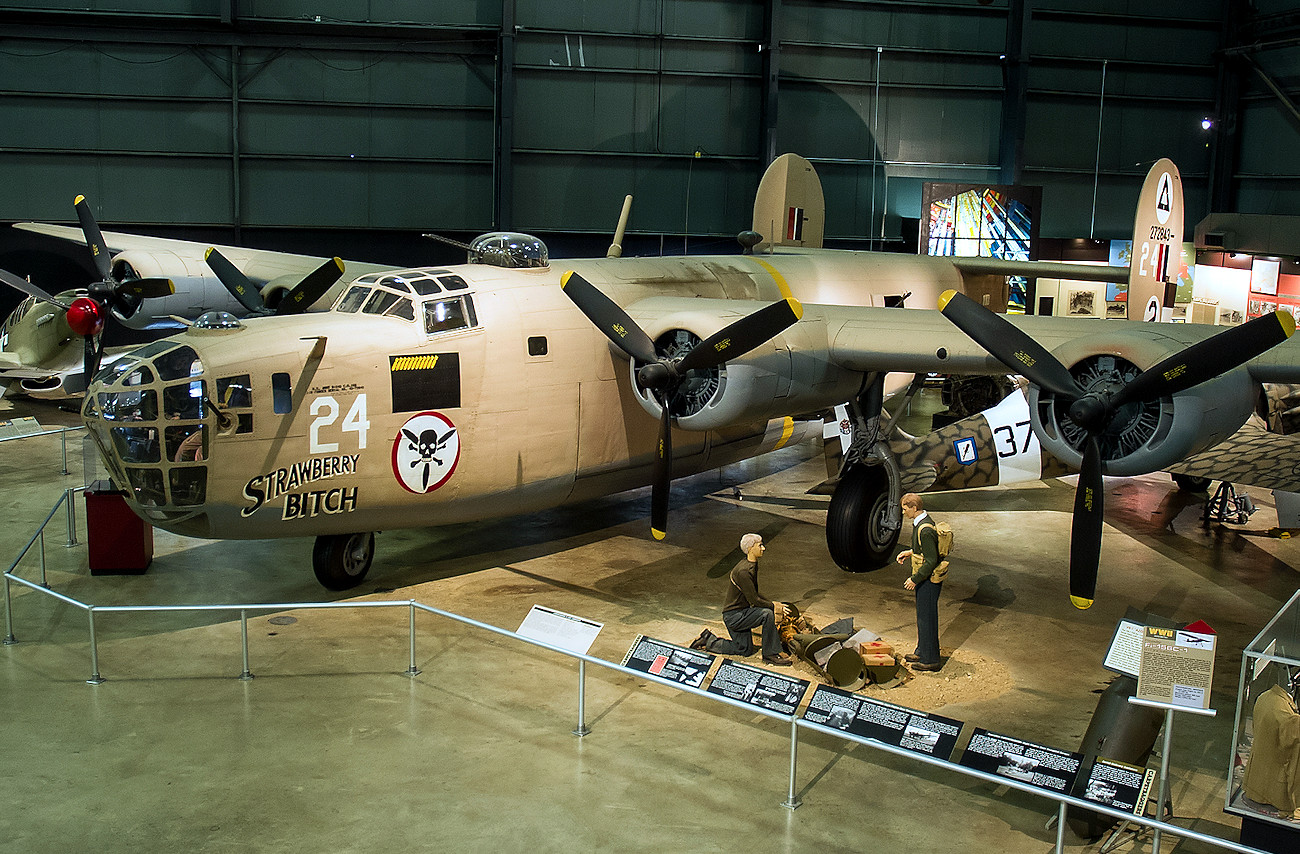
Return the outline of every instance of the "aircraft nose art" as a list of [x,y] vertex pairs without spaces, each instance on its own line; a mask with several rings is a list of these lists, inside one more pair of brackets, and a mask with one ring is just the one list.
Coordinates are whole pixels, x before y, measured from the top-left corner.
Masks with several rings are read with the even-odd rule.
[[[162,527],[200,515],[206,500],[212,437],[218,429],[236,429],[242,416],[236,411],[248,394],[246,378],[232,377],[216,381],[206,375],[200,354],[186,343],[173,339],[151,343],[128,354],[96,375],[83,403],[82,417],[114,482],[127,493],[127,498],[139,514]],[[215,406],[214,398],[226,401],[224,407]]]

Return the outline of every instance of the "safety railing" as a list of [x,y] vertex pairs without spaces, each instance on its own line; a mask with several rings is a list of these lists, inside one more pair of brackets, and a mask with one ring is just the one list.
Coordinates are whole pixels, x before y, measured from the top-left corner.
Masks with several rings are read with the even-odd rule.
[[[1107,816],[1179,838],[1191,839],[1241,854],[1265,854],[1258,849],[1150,817],[1049,790],[827,726],[712,693],[704,689],[674,682],[604,659],[566,649],[412,599],[387,601],[220,604],[198,605],[138,605],[94,606],[17,576],[14,570],[73,490],[68,490],[56,503],[40,529],[4,575],[4,594],[7,632],[4,644],[17,644],[13,631],[10,584],[16,583],[87,612],[92,675],[86,681],[94,686],[106,681],[100,672],[95,615],[116,613],[225,612],[239,613],[243,670],[238,679],[252,680],[246,618],[250,612],[384,608],[404,608],[408,610],[408,665],[404,673],[412,678],[418,676],[416,614],[420,611],[578,660],[577,724],[572,732],[581,738],[591,732],[585,717],[586,666],[590,664],[629,676],[767,717],[789,725],[789,777],[786,798],[780,805],[792,810],[802,805],[797,793],[797,761],[800,729],[809,730],[910,760],[1038,797],[1057,804],[1055,852],[1064,852],[1067,809],[1072,807]],[[1152,850],[1158,853],[1158,840]]]
[[61,442],[61,455],[62,461],[61,474],[66,475],[70,473],[68,469],[67,434],[71,432],[85,430],[84,424],[76,426],[64,426],[54,430],[45,430],[11,436],[0,437],[0,443],[59,434]]

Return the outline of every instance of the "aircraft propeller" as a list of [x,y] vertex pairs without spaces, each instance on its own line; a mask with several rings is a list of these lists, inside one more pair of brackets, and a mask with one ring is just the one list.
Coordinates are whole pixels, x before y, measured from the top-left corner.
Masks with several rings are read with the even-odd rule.
[[1287,339],[1295,330],[1295,318],[1287,311],[1276,311],[1203,340],[1173,354],[1122,386],[1088,390],[1080,387],[1066,367],[1051,352],[1007,320],[960,293],[947,290],[940,299],[940,308],[945,316],[998,360],[1042,389],[1049,390],[1069,402],[1068,418],[1086,433],[1073,513],[1070,555],[1070,599],[1079,610],[1090,607],[1094,598],[1101,543],[1104,503],[1101,440],[1121,409],[1129,404],[1154,402],[1164,397],[1177,394],[1242,365]]
[[302,313],[325,293],[344,273],[344,263],[337,257],[327,260],[316,269],[305,276],[289,292],[273,291],[270,300],[264,300],[257,286],[215,248],[209,248],[204,256],[207,264],[222,283],[252,315],[282,315]]
[[637,381],[640,386],[651,391],[662,410],[653,471],[651,517],[652,533],[656,540],[666,537],[672,459],[670,399],[690,371],[710,369],[746,353],[775,336],[799,320],[803,312],[801,304],[793,298],[784,299],[738,320],[696,345],[678,358],[660,358],[651,339],[624,310],[576,272],[569,271],[561,279],[562,290],[588,318],[617,346],[638,363]]
[[109,310],[115,309],[123,316],[130,316],[137,308],[141,299],[162,297],[174,294],[174,283],[168,278],[137,278],[118,280],[113,277],[110,254],[85,196],[78,195],[74,202],[81,228],[100,279],[87,284],[87,296],[76,298],[68,308],[66,317],[70,328],[84,339],[83,377],[87,387],[98,368],[102,353],[100,336]]

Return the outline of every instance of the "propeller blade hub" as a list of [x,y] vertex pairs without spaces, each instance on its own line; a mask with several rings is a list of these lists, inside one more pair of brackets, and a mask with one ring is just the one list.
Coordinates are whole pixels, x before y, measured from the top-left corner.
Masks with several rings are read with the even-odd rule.
[[1074,423],[1092,434],[1098,432],[1106,426],[1109,413],[1109,406],[1100,397],[1094,394],[1089,394],[1074,401],[1070,406],[1068,411],[1069,417]]
[[668,386],[674,378],[674,373],[669,365],[662,362],[655,362],[640,368],[637,374],[637,380],[644,389],[662,389]]
[[66,313],[66,320],[72,331],[83,337],[90,337],[98,334],[103,330],[105,321],[100,305],[92,299],[87,297],[78,297],[70,306]]

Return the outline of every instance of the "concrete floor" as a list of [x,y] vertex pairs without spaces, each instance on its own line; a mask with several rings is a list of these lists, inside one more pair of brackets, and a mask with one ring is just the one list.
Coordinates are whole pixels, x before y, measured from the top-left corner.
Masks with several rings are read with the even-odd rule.
[[[811,732],[800,736],[797,775],[800,810],[783,809],[790,760],[787,725],[594,666],[587,672],[587,738],[575,738],[577,665],[568,659],[433,616],[418,615],[417,677],[407,676],[407,611],[400,609],[302,611],[249,617],[251,681],[242,681],[238,618],[210,612],[99,616],[99,670],[108,681],[92,687],[85,613],[15,586],[12,603],[18,644],[0,648],[0,852],[127,851],[792,851],[1049,851],[1052,803]],[[310,540],[239,543],[194,541],[157,531],[155,563],[143,577],[90,577],[84,544],[66,549],[61,515],[45,538],[51,587],[94,604],[416,600],[512,630],[536,602],[605,623],[591,653],[617,663],[638,633],[686,644],[705,622],[720,628],[720,601],[741,533],[759,530],[768,544],[762,582],[768,594],[828,617],[849,616],[909,650],[914,641],[912,596],[902,589],[902,569],[850,576],[832,566],[824,542],[824,499],[804,494],[823,474],[819,448],[807,445],[675,484],[671,533],[665,544],[648,538],[648,491],[518,519],[383,534],[368,582],[352,597],[324,592],[310,573]],[[1096,606],[1082,614],[1067,603],[1065,573],[1073,481],[929,496],[929,507],[956,530],[960,558],[944,588],[939,614],[949,665],[881,697],[905,706],[938,688],[957,700],[935,708],[946,716],[1062,749],[1076,749],[1109,675],[1100,665],[1113,628],[1129,604],[1186,622],[1205,618],[1220,634],[1212,719],[1179,716],[1172,759],[1175,814],[1197,830],[1236,839],[1237,819],[1221,811],[1242,649],[1297,587],[1300,543],[1261,535],[1277,521],[1267,492],[1250,491],[1261,510],[1242,528],[1203,530],[1199,499],[1179,493],[1164,475],[1108,482],[1107,525]],[[58,440],[46,437],[0,443],[0,553],[7,567],[65,488],[82,483],[80,463],[61,477]],[[979,682],[997,672],[1011,687],[996,697],[979,697]],[[25,579],[40,574],[35,553],[19,566]],[[1097,848],[1066,833],[1071,851]],[[59,414],[41,409],[42,423],[58,423]],[[1214,850],[1180,842],[1177,851]]]

